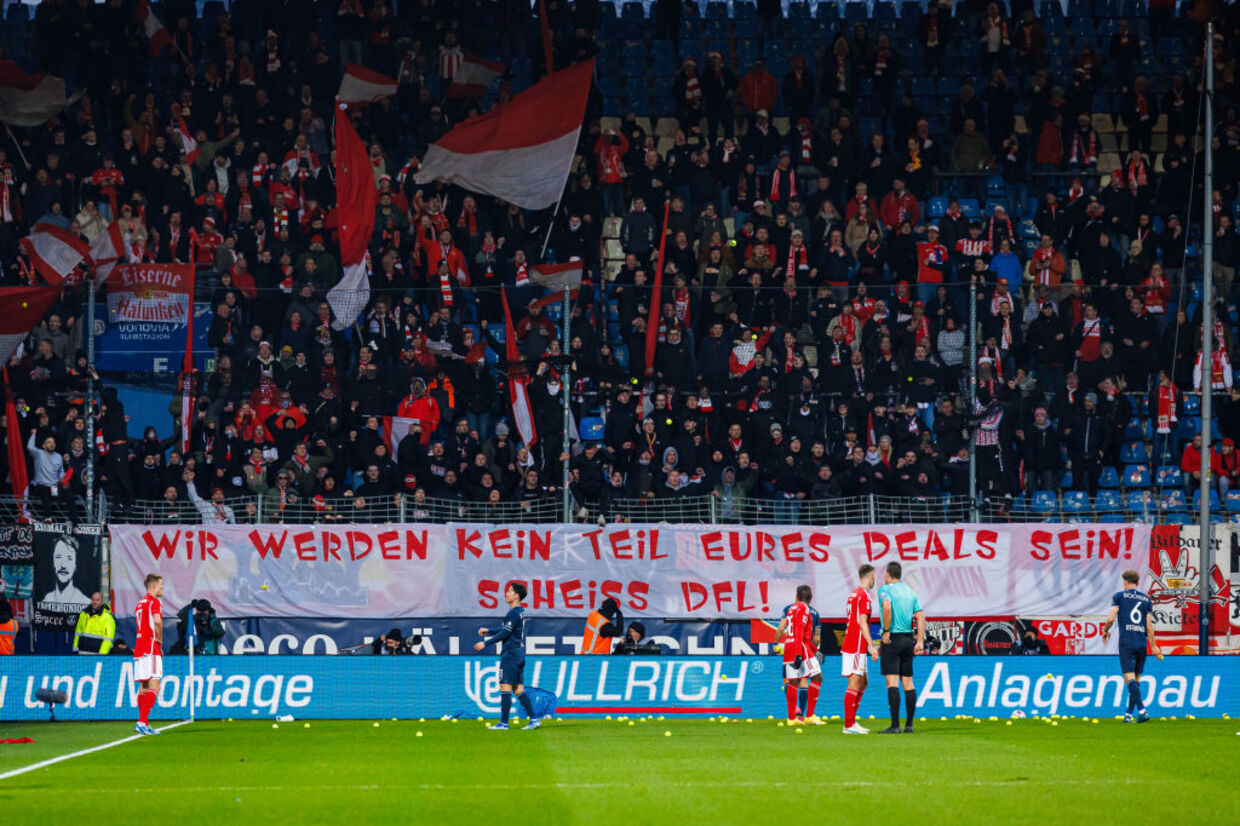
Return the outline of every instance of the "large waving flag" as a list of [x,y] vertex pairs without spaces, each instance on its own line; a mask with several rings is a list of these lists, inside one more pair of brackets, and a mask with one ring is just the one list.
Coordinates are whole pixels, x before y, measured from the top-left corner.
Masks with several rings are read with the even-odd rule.
[[372,103],[394,94],[397,90],[397,81],[380,73],[350,62],[346,68],[337,96],[341,102],[354,107]]
[[5,408],[7,456],[13,497],[24,499],[28,491],[28,474],[25,445],[21,432],[20,421],[16,408],[6,365],[3,369],[3,380],[5,387]]
[[453,76],[448,92],[449,97],[479,97],[485,94],[491,83],[507,71],[507,64],[487,61],[473,54],[466,53],[460,66]]
[[552,74],[507,102],[457,126],[429,147],[415,179],[418,183],[445,181],[475,192],[482,192],[531,210],[551,206],[559,198],[571,167],[591,85],[594,63],[591,59]]
[[36,286],[0,288],[0,306],[3,310],[0,314],[0,364],[6,364],[25,338],[41,321],[59,297],[60,288]]
[[531,448],[538,441],[528,391],[529,378],[518,349],[516,336],[505,288],[501,288],[505,319],[505,342],[510,404],[514,422],[518,434],[525,445]]
[[188,163],[194,163],[200,153],[200,150],[197,142],[191,134],[183,116],[177,114],[177,130],[182,146],[182,150],[186,157]]
[[135,19],[142,28],[149,41],[151,57],[158,56],[163,48],[174,43],[171,35],[150,9],[149,0],[139,0],[135,13]]
[[374,228],[377,191],[367,151],[348,118],[346,105],[337,104],[335,116],[337,204],[336,208],[343,277],[327,294],[327,300],[336,317],[332,324],[335,329],[342,330],[352,324],[368,303],[370,295],[367,248]]
[[40,72],[32,75],[27,74],[12,60],[0,60],[0,121],[11,126],[34,126],[41,125],[78,99],[84,93],[80,90],[67,99],[64,79]]
[[22,252],[29,256],[36,269],[50,285],[58,285],[67,277],[82,260],[90,255],[91,248],[89,244],[68,231],[50,223],[39,223],[34,225],[29,236],[20,240],[19,244]]
[[102,285],[108,278],[114,268],[119,264],[129,263],[130,253],[129,246],[118,222],[112,222],[107,230],[97,235],[90,247],[89,257],[95,269],[97,284]]

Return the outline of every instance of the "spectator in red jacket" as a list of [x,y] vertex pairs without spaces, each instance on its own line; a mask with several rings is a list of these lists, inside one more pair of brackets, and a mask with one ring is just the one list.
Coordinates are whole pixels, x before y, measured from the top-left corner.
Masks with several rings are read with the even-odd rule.
[[769,111],[775,108],[779,98],[779,84],[775,77],[766,71],[764,60],[758,59],[752,63],[750,72],[740,80],[737,97],[741,110],[752,118],[760,109]]
[[432,435],[440,423],[440,411],[437,403],[427,392],[425,382],[419,378],[414,378],[411,384],[411,393],[402,400],[397,412],[398,417],[417,419],[421,426],[420,439],[424,447],[428,445]]

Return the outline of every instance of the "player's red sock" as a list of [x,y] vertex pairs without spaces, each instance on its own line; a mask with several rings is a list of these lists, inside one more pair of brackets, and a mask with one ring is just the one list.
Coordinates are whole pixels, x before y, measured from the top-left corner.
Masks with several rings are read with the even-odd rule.
[[848,689],[845,694],[844,703],[845,712],[844,719],[845,728],[851,727],[855,724],[856,712],[859,702],[859,693],[853,689]]
[[821,685],[811,681],[808,687],[807,716],[812,718],[815,714],[816,704],[820,691]]
[[798,715],[798,695],[799,687],[793,683],[789,683],[785,686],[785,690],[787,705],[787,716],[789,720],[795,719]]
[[149,724],[149,713],[155,704],[156,698],[156,693],[154,690],[146,689],[138,692],[137,702],[139,710],[139,721],[143,724]]

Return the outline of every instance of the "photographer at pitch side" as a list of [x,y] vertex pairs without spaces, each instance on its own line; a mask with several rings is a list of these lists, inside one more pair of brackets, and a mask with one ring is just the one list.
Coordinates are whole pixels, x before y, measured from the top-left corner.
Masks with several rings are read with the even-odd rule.
[[[192,601],[177,612],[179,640],[178,647],[181,653],[187,652],[186,640],[189,622],[193,621],[195,637],[194,652],[197,655],[217,655],[219,651],[219,640],[225,636],[225,630],[222,621],[217,618],[215,610],[208,599],[198,599]],[[192,610],[192,620],[190,615]]]

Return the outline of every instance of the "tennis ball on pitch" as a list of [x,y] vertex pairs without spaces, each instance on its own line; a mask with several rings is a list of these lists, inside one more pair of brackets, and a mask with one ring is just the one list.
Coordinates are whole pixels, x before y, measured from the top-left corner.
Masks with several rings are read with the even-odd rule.
[[1011,721],[1010,720],[1006,722],[1007,727],[1008,726],[1012,726],[1013,725]]
[[635,724],[635,722],[633,721],[629,721],[628,724],[630,726],[634,726]]
[[1096,725],[1099,722],[1098,719],[1093,719],[1092,718],[1091,723]]
[[278,729],[279,727],[280,726],[276,723],[273,723],[272,726],[273,729]]
[[665,737],[669,737],[673,735],[672,734],[670,731],[665,731],[664,734]]
[[796,734],[800,734],[804,732],[803,731],[802,729],[798,727],[795,731],[796,731]]
[[612,715],[607,715],[605,718],[605,720],[609,721],[613,719]]
[[307,723],[304,723],[304,728],[309,729],[311,726],[309,722],[305,722]]
[[784,727],[785,725],[786,724],[782,721],[777,724],[779,728],[780,727]]
[[1051,726],[1055,727],[1059,725],[1060,724],[1056,721],[1052,721],[1051,724]]
[[380,726],[379,722],[375,722],[371,725],[376,728],[377,728]]
[[988,720],[993,722],[998,720],[997,716],[992,716],[988,718]]
[[421,737],[423,736],[423,732],[421,731],[417,731],[415,735],[417,737]]

